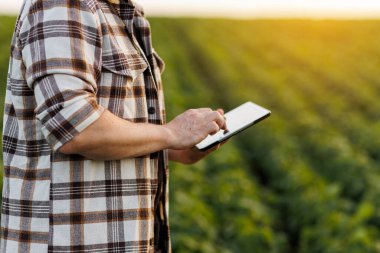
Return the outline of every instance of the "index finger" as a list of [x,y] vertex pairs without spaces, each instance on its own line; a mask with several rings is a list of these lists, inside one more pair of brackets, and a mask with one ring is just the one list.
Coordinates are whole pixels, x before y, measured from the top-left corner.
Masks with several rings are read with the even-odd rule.
[[214,111],[210,113],[210,119],[211,121],[215,121],[219,127],[221,129],[226,130],[225,118],[217,111]]

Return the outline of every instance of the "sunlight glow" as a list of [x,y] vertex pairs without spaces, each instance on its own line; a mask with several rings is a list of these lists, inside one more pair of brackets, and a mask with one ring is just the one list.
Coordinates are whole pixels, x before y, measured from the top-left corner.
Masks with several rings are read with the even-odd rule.
[[202,16],[244,18],[280,18],[278,17],[289,18],[293,17],[300,18],[380,18],[380,1],[372,0],[195,0],[189,1],[167,0],[138,0],[145,8],[148,15],[159,16]]
[[[203,17],[220,17],[243,18],[339,18],[359,19],[366,18],[380,19],[380,0],[186,0],[135,0],[144,7],[148,16],[180,16]],[[0,13],[17,14],[21,5],[24,0],[0,0]]]

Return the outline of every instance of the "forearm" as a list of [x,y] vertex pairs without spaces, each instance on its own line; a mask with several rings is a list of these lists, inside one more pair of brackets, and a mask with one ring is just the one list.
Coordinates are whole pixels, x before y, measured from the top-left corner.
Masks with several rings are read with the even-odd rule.
[[132,157],[136,157],[156,152],[165,149],[170,148],[170,132],[164,126],[141,123],[133,123],[122,119],[114,115],[108,111],[105,111],[100,118],[82,132],[77,135],[69,142],[64,145],[59,151],[66,154],[80,154],[90,159],[99,160],[115,160]]
[[168,149],[179,150],[170,153],[170,157],[174,160],[185,163],[192,163],[208,154],[191,149],[198,143],[210,134],[215,134],[221,129],[225,129],[225,121],[220,112],[214,111],[208,108],[201,108],[199,109],[191,109],[186,111],[165,125],[158,125],[137,123],[133,123],[119,118],[108,111],[105,111],[98,120],[77,135],[70,141],[61,147],[59,151],[65,154],[79,154],[91,159],[98,160],[116,160],[141,156],[156,152],[161,150]]

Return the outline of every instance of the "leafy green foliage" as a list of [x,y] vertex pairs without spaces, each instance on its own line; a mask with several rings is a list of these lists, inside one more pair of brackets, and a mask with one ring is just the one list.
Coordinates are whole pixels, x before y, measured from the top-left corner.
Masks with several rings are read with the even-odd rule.
[[[271,109],[273,113],[270,118],[235,137],[211,156],[195,165],[187,166],[171,163],[171,202],[170,206],[171,228],[174,252],[225,253],[235,252],[284,253],[363,253],[380,252],[380,123],[380,105],[378,101],[380,93],[380,80],[377,75],[380,68],[379,21],[282,21],[264,20],[258,21],[179,19],[151,19],[155,48],[166,62],[166,70],[163,76],[169,120],[188,108],[206,107],[230,109],[249,99]],[[9,46],[14,18],[0,17],[1,36],[0,41],[0,82],[5,85]]]
[[[157,19],[152,21],[156,49],[168,63],[164,77],[166,89],[169,119],[186,108],[208,106],[229,109],[247,100],[252,100],[271,109],[274,113],[269,119],[236,137],[221,150],[201,163],[190,167],[172,165],[172,230],[175,251],[183,252],[306,252],[380,252],[379,243],[378,195],[379,191],[379,103],[380,83],[376,73],[380,65],[380,53],[377,21],[247,21],[189,19],[185,20]],[[226,191],[235,193],[231,201],[218,201],[218,195]],[[245,200],[250,199],[253,216],[249,215]],[[203,226],[197,224],[197,219],[209,221]],[[190,196],[197,201],[191,202],[182,202]],[[238,160],[231,162],[225,159],[230,156]],[[241,229],[234,230],[236,222]],[[204,248],[205,243],[214,247]],[[184,220],[192,220],[185,225]]]
[[14,26],[16,21],[15,17],[1,17],[0,22],[0,35],[1,33],[0,40],[0,79],[1,87],[3,87],[0,91],[0,103],[1,101],[0,109],[2,110],[4,102],[5,90],[6,77],[7,77],[8,64],[10,49],[11,42],[13,31]]
[[[11,42],[12,37],[13,33],[13,28],[15,27],[16,17],[0,16],[0,112],[3,112],[6,87],[7,73],[9,64],[9,58]],[[3,119],[1,115],[0,120],[0,124],[1,130],[3,125]],[[1,151],[0,156],[1,161],[3,156]],[[0,183],[0,188],[2,188],[2,179]],[[0,177],[2,177],[2,169],[0,172]],[[2,139],[0,137],[0,144],[2,143]],[[2,151],[2,146],[1,149]]]

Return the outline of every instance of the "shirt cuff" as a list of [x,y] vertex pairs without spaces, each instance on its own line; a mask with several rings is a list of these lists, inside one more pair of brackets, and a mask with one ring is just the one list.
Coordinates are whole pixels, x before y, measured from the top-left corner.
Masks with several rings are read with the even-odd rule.
[[43,124],[41,130],[50,145],[54,151],[58,151],[64,144],[72,140],[75,136],[81,132],[97,120],[102,114],[105,110],[102,106],[98,105],[94,97],[86,98],[82,98],[78,97],[75,102],[63,107],[60,112]]

